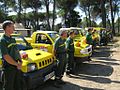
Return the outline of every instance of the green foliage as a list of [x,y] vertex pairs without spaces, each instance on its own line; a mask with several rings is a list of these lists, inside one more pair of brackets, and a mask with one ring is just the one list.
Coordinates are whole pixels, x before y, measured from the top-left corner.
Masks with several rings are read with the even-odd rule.
[[[58,15],[63,16],[61,17],[65,20],[61,23],[64,23],[64,25],[69,27],[70,25],[71,27],[72,23],[70,19],[67,19],[67,17],[68,13],[69,13],[74,10],[74,9],[78,4],[78,0],[56,0],[56,5],[59,10],[59,11]],[[72,19],[72,18],[71,17],[71,19]]]
[[84,27],[85,28],[87,24],[87,21],[88,21],[88,24],[91,22],[91,27],[97,27],[98,26],[96,22],[94,21],[92,21],[86,20],[86,18],[84,17],[81,23],[82,27]]
[[0,11],[0,23],[1,23],[6,19],[6,15],[1,9]]
[[[49,10],[44,13],[40,13],[39,10],[43,8],[47,8],[46,5],[50,8],[52,8],[48,6],[52,3],[54,3],[54,0],[0,0],[0,22],[2,22],[7,19],[10,19],[14,21],[19,21],[19,19],[21,20],[23,24],[27,27],[29,27],[29,24],[36,28],[37,27],[39,27],[39,22],[43,21],[44,23],[47,19],[47,23],[49,20],[50,22],[53,17],[53,13],[55,14],[54,20],[58,14],[63,20],[62,22],[68,26],[78,26],[79,23],[79,26],[83,25],[84,27],[89,25],[90,26],[97,26],[96,22],[95,22],[99,17],[99,19],[101,18],[104,22],[106,19],[106,25],[107,27],[111,27],[111,23],[110,20],[108,21],[110,14],[111,14],[110,9],[110,5],[109,0],[56,0],[56,1],[55,5],[57,9],[55,12],[49,12]],[[112,0],[113,8],[113,13],[114,19],[116,15],[119,15],[120,5],[120,0]],[[80,8],[85,14],[86,15],[85,20],[84,18],[82,22],[80,22],[80,18],[78,12],[75,12],[74,9],[79,3]],[[9,11],[10,12],[9,8],[12,8],[12,12],[13,10],[19,14],[16,15],[8,16]],[[29,13],[23,13],[23,11],[28,10],[26,9],[30,8],[33,10]],[[115,28],[119,29],[119,25],[118,20],[117,21],[115,24]],[[104,4],[105,8],[102,7],[102,1],[104,1]],[[103,22],[102,23],[101,21],[100,26],[103,26]],[[48,27],[47,25],[44,26]],[[51,21],[50,24],[51,26]],[[104,8],[104,12],[103,10]],[[103,18],[104,16],[104,20]]]
[[64,9],[62,10],[68,11],[74,9],[74,6],[75,8],[78,3],[78,0],[57,0],[57,7],[60,9]]
[[82,22],[81,21],[79,14],[80,13],[73,10],[72,10],[68,12],[70,13],[67,14],[66,22],[66,26],[69,27],[77,27],[78,23]]
[[40,9],[42,4],[41,0],[22,0],[25,1],[21,4],[23,4],[23,7],[27,8],[31,8],[35,10],[36,9]]

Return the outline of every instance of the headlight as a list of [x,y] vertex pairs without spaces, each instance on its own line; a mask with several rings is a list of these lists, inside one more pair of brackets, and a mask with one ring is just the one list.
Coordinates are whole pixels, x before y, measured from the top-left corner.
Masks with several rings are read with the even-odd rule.
[[88,54],[88,50],[86,49],[84,49],[79,52],[83,54]]
[[37,67],[36,63],[31,63],[27,65],[27,71],[29,72],[34,71],[38,68]]

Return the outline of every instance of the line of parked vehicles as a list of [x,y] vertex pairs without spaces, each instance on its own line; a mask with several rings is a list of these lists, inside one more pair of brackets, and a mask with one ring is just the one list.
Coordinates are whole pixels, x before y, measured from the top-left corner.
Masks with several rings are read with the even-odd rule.
[[[16,39],[17,45],[20,51],[20,54],[23,62],[22,67],[22,72],[23,72],[25,88],[30,89],[34,88],[43,83],[54,76],[56,66],[57,66],[58,61],[52,53],[52,51],[55,39],[60,35],[55,31],[42,31],[40,30],[35,32],[30,36],[32,37],[24,37],[19,34],[12,34],[12,37]],[[75,56],[74,66],[76,66],[76,63],[85,61],[89,60],[93,50],[92,49],[92,45],[87,44],[85,38],[86,38],[85,35],[86,30],[84,30],[80,28],[74,27],[70,27],[72,28],[64,28],[68,33],[70,30],[74,30],[75,34],[74,43],[75,49],[74,58]],[[101,29],[95,28],[96,31],[93,36],[93,40],[96,40],[96,44],[100,45],[100,41],[102,37],[100,35]],[[2,72],[2,68],[0,70],[1,77],[0,79],[0,83],[4,86],[4,73]],[[2,67],[2,59],[1,52],[0,55],[0,67]],[[0,38],[3,34],[4,33],[0,33]],[[107,35],[106,38],[108,38],[110,37],[106,34]]]

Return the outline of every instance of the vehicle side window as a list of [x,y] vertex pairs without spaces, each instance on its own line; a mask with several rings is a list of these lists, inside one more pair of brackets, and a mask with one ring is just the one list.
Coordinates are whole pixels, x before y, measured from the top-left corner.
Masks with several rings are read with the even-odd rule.
[[37,34],[36,39],[36,43],[41,43],[48,44],[52,44],[52,43],[48,37],[46,35],[42,34]]

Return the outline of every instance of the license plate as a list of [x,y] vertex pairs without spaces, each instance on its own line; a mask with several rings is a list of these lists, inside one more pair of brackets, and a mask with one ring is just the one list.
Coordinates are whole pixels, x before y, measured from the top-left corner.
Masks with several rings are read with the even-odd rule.
[[50,73],[44,77],[44,81],[46,81],[54,76],[54,71]]

